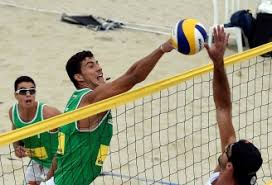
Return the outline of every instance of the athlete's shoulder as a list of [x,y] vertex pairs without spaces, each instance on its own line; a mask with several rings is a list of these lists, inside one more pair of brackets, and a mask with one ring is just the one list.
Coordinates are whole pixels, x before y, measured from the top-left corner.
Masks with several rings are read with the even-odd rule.
[[18,103],[15,103],[11,106],[10,106],[9,110],[8,108],[9,113],[12,113],[13,110],[17,104]]
[[80,103],[78,107],[82,107],[90,104],[94,98],[96,94],[94,93],[97,91],[88,88],[84,88],[86,89],[82,90],[83,93],[81,95],[82,99],[81,97]]
[[13,106],[11,106],[8,111],[10,115],[12,112]]
[[43,111],[43,115],[44,119],[47,119],[58,115],[62,113],[56,108],[51,106],[45,105],[44,104]]

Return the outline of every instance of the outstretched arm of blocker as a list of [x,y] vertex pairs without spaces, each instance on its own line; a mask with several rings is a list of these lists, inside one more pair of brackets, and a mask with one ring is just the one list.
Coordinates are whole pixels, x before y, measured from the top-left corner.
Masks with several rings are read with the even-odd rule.
[[214,40],[214,44],[209,47],[206,43],[205,48],[206,48],[210,58],[211,58],[214,65],[213,78],[213,92],[214,100],[216,108],[216,117],[219,129],[221,142],[221,147],[222,153],[227,145],[236,141],[235,133],[232,122],[232,107],[230,90],[228,81],[224,67],[224,55],[225,51],[228,41],[229,35],[224,32],[224,28],[219,26],[216,28],[214,28],[213,32]]

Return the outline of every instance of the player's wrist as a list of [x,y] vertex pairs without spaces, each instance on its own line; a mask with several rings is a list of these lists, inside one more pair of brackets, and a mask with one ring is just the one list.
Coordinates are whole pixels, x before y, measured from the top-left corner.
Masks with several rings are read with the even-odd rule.
[[162,43],[159,48],[162,53],[166,53],[165,49],[164,48]]

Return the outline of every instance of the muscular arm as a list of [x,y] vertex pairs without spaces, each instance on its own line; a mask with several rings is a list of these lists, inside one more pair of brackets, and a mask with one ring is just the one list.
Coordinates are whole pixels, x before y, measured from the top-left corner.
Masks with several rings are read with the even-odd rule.
[[[119,94],[125,92],[129,90],[136,84],[144,81],[149,74],[155,66],[159,60],[165,52],[170,52],[173,48],[170,40],[169,40],[163,44],[162,48],[158,48],[152,52],[152,53],[133,64],[128,70],[128,71],[117,79],[112,82],[104,84],[99,86],[92,92],[84,96],[80,104],[80,107],[85,106],[90,104]],[[94,128],[98,123],[97,118],[101,117],[101,113],[100,115],[88,119],[88,121],[84,120],[79,121],[78,126],[80,128]]]
[[219,129],[221,142],[221,148],[223,153],[226,146],[231,143],[235,142],[236,138],[235,133],[232,122],[232,107],[228,80],[225,72],[224,65],[224,59],[223,59],[229,35],[226,35],[223,28],[218,27],[214,31],[213,35],[215,40],[214,44],[210,47],[206,44],[205,46],[208,52],[209,56],[212,60],[214,65],[213,92],[214,100],[216,108],[216,117]]
[[[229,35],[226,35],[223,28],[218,27],[213,32],[215,43],[210,47],[206,44],[205,46],[209,55],[212,60],[214,65],[213,78],[213,92],[214,100],[216,108],[216,117],[220,135],[221,143],[221,150],[223,154],[226,146],[236,141],[235,133],[232,122],[232,106],[231,101],[230,90],[228,81],[224,67],[224,58],[223,60],[225,50],[228,40]],[[219,171],[220,169],[219,164],[214,171]]]
[[[93,92],[88,94],[82,101],[88,104],[89,104],[108,98],[130,90],[133,86],[145,80],[146,78],[155,66],[164,53],[161,48],[158,48],[155,50],[150,54],[135,63],[128,69],[126,73],[121,76],[117,79],[110,83],[107,83],[103,85],[97,87]],[[163,44],[164,51],[167,52],[171,51],[173,48],[170,40]]]
[[214,100],[216,108],[216,116],[218,124],[220,134],[221,144],[221,148],[222,152],[223,152],[226,146],[231,143],[235,142],[235,133],[232,122],[232,107],[230,93],[229,85],[227,77],[225,71],[224,66],[223,59],[220,61],[215,61],[214,64],[214,73],[213,86]]

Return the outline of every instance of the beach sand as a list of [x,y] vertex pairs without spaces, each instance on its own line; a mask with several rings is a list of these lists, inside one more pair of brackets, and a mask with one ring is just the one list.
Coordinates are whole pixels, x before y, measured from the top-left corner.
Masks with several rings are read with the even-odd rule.
[[[182,0],[158,1],[142,0],[135,1],[115,0],[88,1],[84,0],[72,1],[62,0],[56,1],[14,0],[12,1],[0,1],[0,33],[1,37],[0,44],[1,51],[0,62],[1,73],[0,100],[0,133],[9,131],[11,126],[8,116],[8,109],[15,101],[13,96],[14,90],[14,80],[21,75],[29,75],[35,79],[37,86],[37,100],[42,101],[59,109],[63,109],[74,88],[65,71],[66,62],[72,54],[82,50],[91,50],[99,61],[103,69],[104,76],[115,79],[122,74],[135,62],[152,51],[168,38],[168,36],[125,29],[103,32],[94,32],[83,27],[67,24],[60,21],[61,13],[73,14],[77,15],[90,14],[124,22],[135,23],[140,23],[163,26],[173,26],[179,19],[188,18],[196,18],[208,28],[213,24],[212,2],[208,0],[196,1]],[[195,178],[195,182],[203,182],[215,165],[218,149],[209,147],[218,145],[218,137],[216,133],[215,118],[211,93],[210,91],[201,103],[194,100],[195,106],[190,103],[185,105],[181,100],[180,104],[175,104],[178,94],[188,103],[194,92],[187,83],[173,89],[174,93],[172,99],[165,98],[163,105],[173,105],[175,110],[166,114],[160,113],[164,106],[157,106],[159,100],[151,101],[149,96],[144,105],[140,106],[139,110],[133,111],[129,110],[115,119],[118,124],[118,128],[114,128],[115,135],[113,139],[111,148],[112,152],[105,165],[105,172],[114,169],[116,173],[131,176],[127,178],[113,177],[98,178],[95,184],[121,184],[153,184],[145,179],[159,179],[180,184],[186,183],[193,184],[192,178]],[[146,80],[142,83],[136,86],[136,88],[186,71],[210,63],[205,50],[193,56],[186,56],[174,51],[164,56]],[[195,115],[194,122],[203,121],[204,126],[210,122],[214,123],[200,130],[200,124],[186,129],[184,124],[174,124],[184,121],[177,110],[183,107],[187,107],[184,114],[189,118]],[[199,147],[191,143],[184,150],[183,144],[194,138],[199,143],[203,143],[203,147]],[[6,165],[3,169],[9,169],[13,167],[7,159],[8,155],[2,155],[2,163]],[[207,89],[211,88],[209,77],[204,77],[208,79],[208,83],[200,87],[194,85],[195,90],[202,87],[204,95]],[[226,56],[236,53],[235,45],[226,51]],[[15,184],[13,178],[6,176],[4,184]],[[191,159],[193,153],[200,153],[204,152],[199,159]],[[257,2],[251,2],[248,7],[255,12]],[[155,126],[151,123],[158,122],[158,118],[161,124],[165,121],[168,125]],[[9,153],[9,148],[0,149],[0,154]],[[114,110],[112,113],[116,114],[126,108],[120,106],[119,110]],[[136,180],[130,177],[138,175],[145,180]],[[165,138],[169,137],[167,141],[157,142],[159,137]],[[135,126],[127,127],[135,122],[135,116],[139,123]],[[21,166],[21,160],[14,160],[17,166]],[[167,131],[155,132],[165,127]],[[176,133],[178,129],[184,129],[182,133]],[[13,4],[18,7],[8,6],[2,4]],[[220,3],[220,10],[223,11],[224,6]],[[170,141],[175,141],[171,145],[165,143]],[[194,112],[202,112],[198,117]],[[199,161],[193,165],[189,161]],[[187,90],[185,94],[179,88]],[[203,113],[209,109],[210,114]],[[125,151],[117,150],[126,147]],[[164,166],[163,171],[158,164]],[[17,180],[17,184],[21,184],[21,180]],[[179,170],[186,166],[186,170]],[[234,76],[240,71],[235,71]],[[135,105],[127,105],[135,108]],[[175,121],[169,121],[176,117]],[[193,151],[189,148],[194,146]],[[150,114],[154,118],[149,118]],[[152,152],[148,152],[153,147]],[[170,169],[166,173],[165,169]],[[0,184],[4,182],[0,179]],[[144,111],[147,115],[143,116]]]

